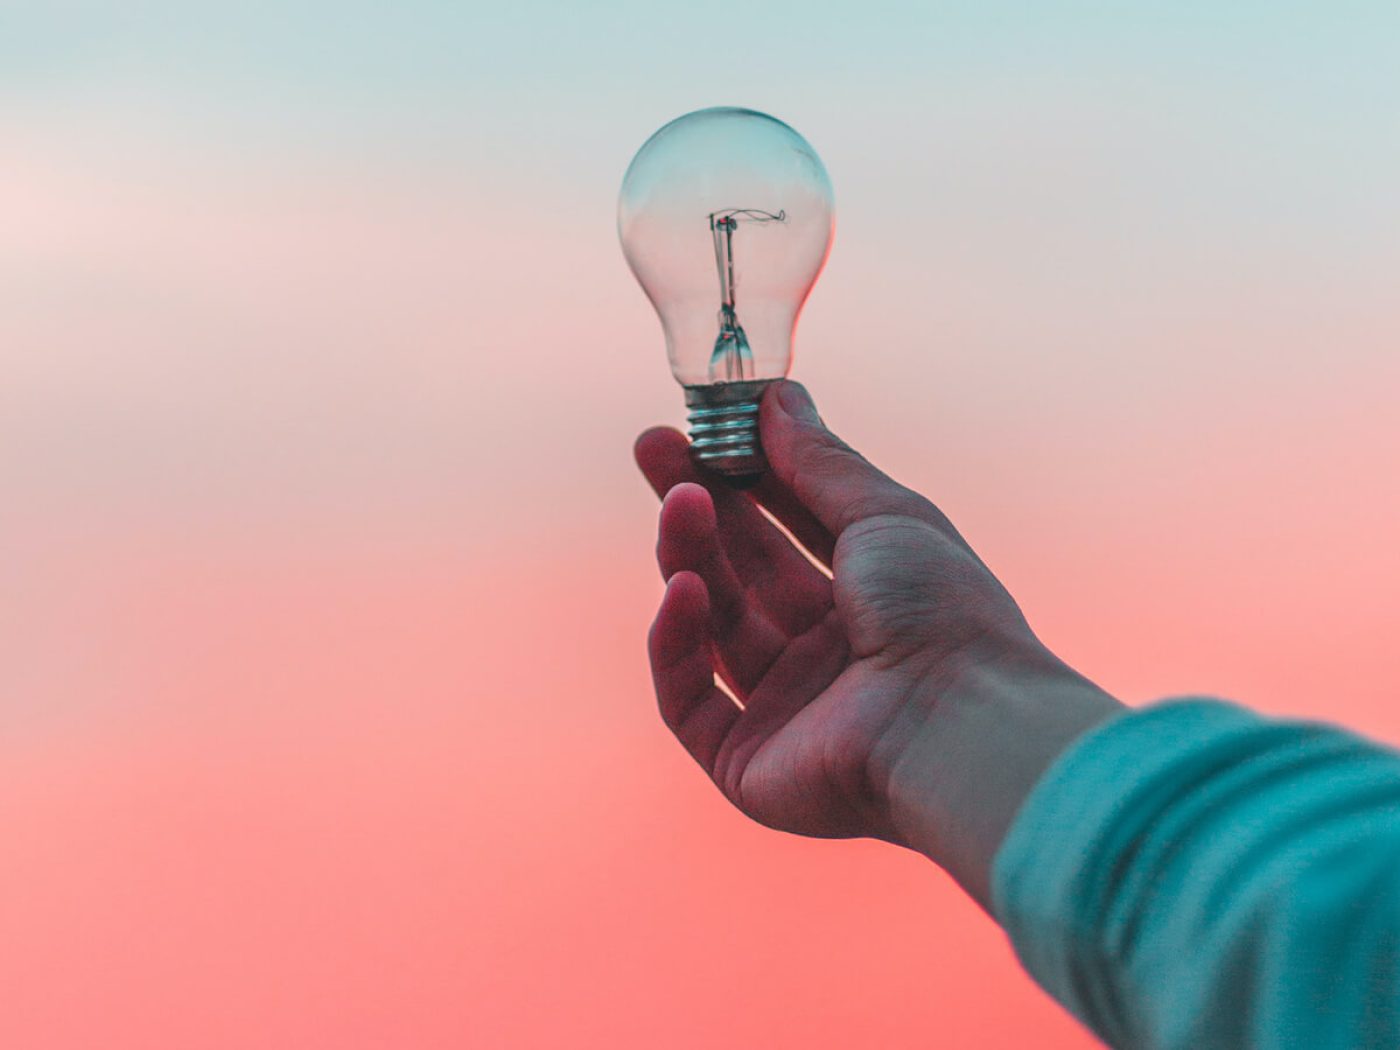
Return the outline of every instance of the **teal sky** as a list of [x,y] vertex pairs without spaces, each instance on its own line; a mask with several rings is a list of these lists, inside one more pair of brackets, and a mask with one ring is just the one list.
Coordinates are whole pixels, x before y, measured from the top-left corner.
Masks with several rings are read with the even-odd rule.
[[525,0],[495,3],[70,3],[10,5],[0,13],[0,109],[39,138],[101,165],[212,163],[236,170],[343,164],[368,171],[411,170],[483,195],[526,194],[562,214],[607,208],[628,157],[650,131],[679,113],[712,104],[743,104],[771,112],[798,127],[828,160],[843,218],[946,227],[970,212],[968,194],[989,213],[974,220],[983,229],[1028,208],[1036,222],[1053,221],[1051,201],[1084,193],[1103,222],[1124,208],[1142,223],[1210,222],[1272,228],[1285,208],[1290,231],[1305,240],[1347,238],[1365,254],[1385,247],[1354,229],[1400,220],[1391,187],[1400,182],[1400,10],[1394,3],[754,3],[660,4],[632,0],[579,4]]
[[684,106],[736,97],[862,113],[878,122],[911,104],[900,93],[930,101],[975,91],[1009,91],[1048,80],[1106,92],[1142,90],[1164,79],[1183,101],[1213,92],[1226,107],[1304,116],[1325,113],[1342,126],[1378,119],[1396,103],[1400,41],[1400,9],[1391,3],[1071,3],[711,3],[701,6],[630,1],[572,4],[526,0],[510,3],[261,3],[218,5],[174,3],[9,5],[0,15],[0,80],[12,102],[50,98],[164,103],[169,111],[227,133],[223,120],[254,117],[290,131],[339,131],[350,117],[369,127],[387,115],[415,109],[424,120],[469,119],[492,132],[541,131],[540,119],[551,114],[585,121],[598,135],[628,124],[634,113],[644,127]]

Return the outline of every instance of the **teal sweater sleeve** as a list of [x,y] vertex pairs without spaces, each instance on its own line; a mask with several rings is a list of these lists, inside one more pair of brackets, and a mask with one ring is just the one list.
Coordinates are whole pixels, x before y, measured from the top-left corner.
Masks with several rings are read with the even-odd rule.
[[1191,699],[1163,703],[1119,716],[1082,737],[1047,771],[1017,815],[995,860],[992,905],[1027,970],[1045,989],[1113,1047],[1217,1048],[1400,1048],[1400,754],[1324,724],[1272,720],[1220,701]]

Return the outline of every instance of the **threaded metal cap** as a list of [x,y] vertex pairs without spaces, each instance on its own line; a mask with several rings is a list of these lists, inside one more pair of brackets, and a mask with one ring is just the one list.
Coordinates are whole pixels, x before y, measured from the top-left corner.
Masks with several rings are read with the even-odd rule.
[[701,466],[723,475],[735,486],[746,487],[754,483],[767,467],[761,444],[758,418],[761,396],[772,380],[758,380],[685,387],[691,442],[691,455]]

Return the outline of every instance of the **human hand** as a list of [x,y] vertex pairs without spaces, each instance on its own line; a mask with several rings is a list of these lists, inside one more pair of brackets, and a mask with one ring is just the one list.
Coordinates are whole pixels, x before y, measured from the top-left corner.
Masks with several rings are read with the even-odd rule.
[[[940,511],[925,498],[891,480],[831,434],[800,385],[781,381],[766,391],[761,410],[762,439],[771,469],[751,492],[739,493],[693,466],[685,437],[667,428],[650,429],[637,441],[637,462],[663,502],[657,555],[668,586],[648,641],[656,691],[665,722],[731,802],[754,819],[777,829],[819,837],[874,836],[928,852],[983,900],[986,866],[1020,798],[1052,757],[1032,755],[1008,776],[987,778],[974,769],[961,772],[1003,796],[998,804],[963,785],[928,783],[928,776],[999,758],[994,752],[977,757],[949,738],[983,723],[990,700],[1017,702],[1029,688],[1095,721],[1117,705],[1051,655],[1035,638],[1015,602]],[[1083,716],[1057,727],[1031,712],[1030,723],[1051,740],[1082,729]],[[962,797],[984,814],[930,813],[929,801]],[[761,506],[783,524],[835,577],[816,567],[760,512]],[[714,682],[716,672],[744,706],[741,711]],[[996,734],[983,734],[976,747],[997,748]],[[939,754],[951,744],[962,754]]]

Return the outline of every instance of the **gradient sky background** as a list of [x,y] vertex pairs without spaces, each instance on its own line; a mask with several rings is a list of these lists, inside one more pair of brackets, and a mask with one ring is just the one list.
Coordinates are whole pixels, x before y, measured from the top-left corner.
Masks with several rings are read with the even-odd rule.
[[661,589],[652,561],[655,503],[629,462],[636,431],[684,416],[653,315],[623,264],[613,230],[616,187],[635,148],[666,119],[709,104],[747,104],[790,121],[822,154],[837,190],[838,233],[830,263],[804,314],[795,369],[844,438],[944,506],[1063,656],[1131,703],[1192,690],[1341,721],[1400,743],[1400,419],[1400,9],[1394,4],[511,3],[54,3],[0,6],[0,1046],[13,1047],[1086,1047],[1091,1042],[1019,973],[998,931],[928,862],[877,843],[812,842],[765,831],[728,809],[658,721],[642,641]]

